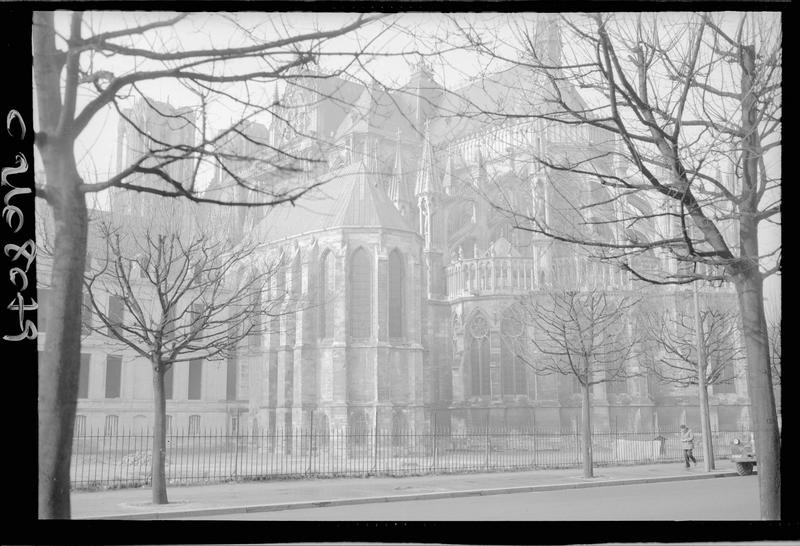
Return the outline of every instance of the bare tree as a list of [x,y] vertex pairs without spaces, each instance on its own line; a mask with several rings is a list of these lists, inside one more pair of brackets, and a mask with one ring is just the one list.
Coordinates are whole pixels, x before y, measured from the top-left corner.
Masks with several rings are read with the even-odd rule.
[[781,341],[782,319],[780,306],[773,303],[766,314],[766,318],[770,350],[770,360],[772,367],[772,377],[773,385],[779,389],[781,384]]
[[713,470],[714,466],[708,398],[708,390],[710,386],[730,384],[736,379],[736,364],[745,357],[741,346],[738,314],[726,309],[706,309],[700,310],[696,307],[690,311],[684,308],[649,314],[646,318],[646,326],[648,341],[652,342],[644,360],[645,367],[659,382],[685,388],[697,386],[698,392],[698,401],[700,408],[706,470]]
[[592,387],[599,384],[623,380],[634,375],[628,367],[630,359],[638,343],[630,326],[628,313],[638,304],[638,300],[627,296],[618,296],[595,290],[579,291],[564,290],[549,293],[545,298],[526,301],[522,306],[525,321],[530,329],[530,343],[539,353],[534,353],[522,346],[519,351],[525,362],[539,374],[553,374],[570,377],[577,381],[582,393],[582,431],[583,473],[586,478],[593,478],[593,467],[591,433],[591,411]]
[[[549,217],[496,200],[495,205],[515,217],[517,227],[566,243],[592,248],[598,258],[615,262],[641,280],[656,284],[686,284],[699,279],[732,281],[737,291],[747,357],[751,415],[759,457],[759,484],[762,519],[780,518],[780,441],[777,427],[763,299],[763,278],[780,270],[780,244],[766,249],[759,246],[759,224],[780,222],[780,169],[770,164],[770,151],[781,148],[782,56],[780,23],[775,13],[617,14],[548,16],[533,29],[524,17],[507,21],[508,32],[490,32],[454,17],[463,44],[505,69],[494,80],[508,91],[488,98],[459,97],[465,111],[487,123],[513,124],[515,131],[541,135],[541,146],[523,145],[531,173],[545,180],[552,204]],[[653,260],[636,260],[643,256],[678,265],[650,267]]]
[[772,370],[772,381],[778,412],[778,419],[781,419],[782,396],[781,339],[782,322],[780,314],[780,308],[770,316],[767,317],[768,331],[770,351],[770,359]]
[[[228,173],[244,194],[225,199],[204,195],[196,181],[201,165],[211,163],[223,165],[231,158],[215,147],[216,140],[242,126],[241,122],[261,112],[280,113],[269,101],[260,101],[250,89],[296,78],[317,58],[322,44],[360,28],[375,18],[363,15],[354,16],[350,22],[327,29],[317,28],[295,31],[282,20],[252,23],[253,17],[219,14],[116,14],[122,24],[108,30],[98,30],[104,14],[67,13],[68,23],[57,24],[55,12],[34,12],[32,31],[34,92],[38,115],[38,128],[35,141],[45,171],[46,183],[37,184],[36,193],[51,206],[55,220],[53,286],[47,309],[51,322],[39,377],[39,518],[70,518],[69,469],[80,360],[81,289],[86,253],[88,219],[85,195],[114,187],[148,194],[251,207],[293,202],[307,191],[312,184],[285,184],[271,176],[258,186],[249,184],[244,176]],[[179,118],[175,121],[193,126],[200,137],[191,142],[171,143],[139,126],[147,144],[140,156],[104,180],[87,181],[81,176],[75,150],[78,139],[99,115],[113,109],[126,119],[119,101],[129,96],[142,96],[141,87],[151,82],[180,84],[197,96],[196,109],[164,114]],[[236,118],[229,128],[209,137],[208,104],[227,99]],[[211,37],[202,47],[186,47],[181,36],[200,36],[207,23],[226,21],[224,48]],[[292,153],[281,153],[282,144],[273,145],[276,165],[294,161]],[[348,58],[348,52],[337,49],[337,54]],[[264,150],[268,144],[263,140],[257,148]],[[191,167],[178,169],[173,166],[186,164]]]
[[166,448],[166,408],[165,377],[176,363],[198,360],[220,360],[230,357],[245,338],[264,335],[268,316],[276,314],[284,295],[269,292],[269,280],[282,270],[274,264],[263,269],[256,255],[257,245],[247,242],[231,249],[226,241],[206,232],[199,231],[187,236],[176,231],[166,232],[146,228],[136,234],[102,223],[100,229],[106,248],[105,256],[98,257],[98,268],[88,271],[84,284],[92,312],[100,319],[90,329],[131,351],[151,364],[154,406],[152,473],[152,503],[167,504],[165,470]]

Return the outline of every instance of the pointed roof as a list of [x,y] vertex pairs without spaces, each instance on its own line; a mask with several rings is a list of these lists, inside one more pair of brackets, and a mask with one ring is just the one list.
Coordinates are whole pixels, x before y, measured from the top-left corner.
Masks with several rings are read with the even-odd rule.
[[395,162],[393,172],[388,184],[387,191],[388,196],[397,207],[402,203],[413,203],[412,195],[406,182],[402,164],[402,155],[398,146],[396,153]]
[[394,103],[386,92],[374,82],[370,85],[364,86],[362,91],[351,107],[336,131],[335,141],[351,133],[366,133],[370,132],[388,135],[389,126],[392,125],[391,120],[396,115],[396,108]]
[[562,42],[560,28],[560,15],[555,13],[539,13],[534,28],[533,47],[540,60],[543,64],[553,66],[561,63]]
[[422,147],[422,155],[419,172],[415,188],[415,195],[419,195],[427,193],[441,193],[441,184],[435,162],[435,158],[430,138],[430,123],[426,121]]
[[407,222],[394,206],[382,188],[375,186],[375,177],[362,160],[328,174],[319,186],[298,200],[295,206],[285,204],[271,210],[256,228],[258,238],[265,242],[272,242],[317,231],[347,227],[372,228],[384,228],[413,232]]
[[385,174],[381,172],[380,163],[378,156],[378,144],[371,138],[367,138],[364,145],[365,148],[364,153],[364,159],[368,172],[375,175],[375,183]]
[[442,181],[442,186],[444,190],[448,194],[453,191],[455,185],[453,178],[453,161],[452,154],[448,154],[447,159],[444,175]]

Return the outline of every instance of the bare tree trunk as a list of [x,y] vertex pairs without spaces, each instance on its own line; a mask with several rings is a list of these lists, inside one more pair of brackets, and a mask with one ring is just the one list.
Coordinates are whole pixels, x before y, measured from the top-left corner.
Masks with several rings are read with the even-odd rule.
[[694,282],[695,336],[696,340],[698,383],[698,392],[700,405],[701,421],[701,431],[703,442],[704,469],[707,473],[715,468],[712,443],[711,438],[711,431],[708,398],[708,388],[706,382],[706,370],[707,364],[705,340],[703,326],[699,306],[698,285]]
[[74,421],[77,403],[81,342],[82,284],[86,258],[88,216],[84,197],[79,188],[81,181],[74,160],[72,140],[68,130],[58,128],[62,110],[60,82],[63,59],[55,47],[55,34],[53,12],[35,12],[33,17],[32,40],[37,61],[34,65],[34,79],[37,91],[39,126],[36,137],[36,144],[41,156],[47,180],[48,203],[53,208],[55,237],[51,279],[54,279],[48,310],[50,323],[45,342],[45,353],[38,373],[38,422],[39,492],[38,499],[39,517],[43,519],[66,519],[70,518],[69,473]]
[[87,211],[81,193],[64,191],[61,196],[65,198],[54,210],[56,237],[54,247],[52,278],[60,281],[54,282],[49,303],[49,326],[46,338],[44,356],[38,373],[38,424],[39,428],[38,455],[39,472],[38,510],[40,519],[70,519],[70,464],[79,379],[81,343],[82,283],[86,252],[87,230]]
[[582,407],[583,423],[583,445],[582,449],[583,461],[583,474],[584,478],[593,478],[592,440],[591,435],[591,396],[590,391],[591,387],[588,385],[582,385],[583,395]]
[[699,393],[701,416],[701,433],[703,437],[703,445],[704,471],[709,472],[715,469],[715,465],[712,440],[711,435],[710,414],[708,400],[708,388],[704,381],[699,387]]
[[162,363],[155,361],[153,363],[154,413],[153,448],[151,473],[152,477],[152,504],[168,504],[165,467],[166,461],[166,414],[165,377],[166,369]]
[[751,405],[751,419],[758,461],[759,494],[762,519],[773,520],[780,519],[780,439],[772,384],[767,331],[763,305],[763,281],[758,266],[759,247],[758,240],[758,207],[759,163],[761,151],[757,122],[759,111],[756,96],[752,91],[756,75],[756,54],[754,46],[743,46],[740,50],[740,65],[742,69],[742,129],[745,136],[742,140],[742,194],[739,223],[740,256],[751,260],[744,262],[734,276],[741,314],[748,365],[748,386]]
[[780,497],[781,484],[780,463],[780,437],[777,425],[777,419],[768,350],[766,342],[766,324],[763,309],[762,281],[757,270],[753,267],[751,274],[737,280],[736,285],[741,309],[745,345],[747,352],[748,389],[751,406],[751,423],[755,438],[755,445],[758,461],[759,494],[761,510],[761,518],[767,520],[777,520],[781,518]]

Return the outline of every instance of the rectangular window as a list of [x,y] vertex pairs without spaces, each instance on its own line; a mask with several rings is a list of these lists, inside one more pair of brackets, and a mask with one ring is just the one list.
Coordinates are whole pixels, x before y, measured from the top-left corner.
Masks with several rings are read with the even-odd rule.
[[202,360],[192,360],[189,364],[189,374],[188,397],[189,400],[200,400],[202,391]]
[[226,390],[226,400],[231,401],[236,400],[237,394],[237,361],[235,355],[227,359]]
[[106,374],[105,391],[105,398],[120,398],[121,388],[121,373],[122,357],[109,355],[107,358]]
[[713,385],[713,390],[714,394],[720,394],[735,393],[736,391],[734,379],[735,378],[734,365],[733,361],[729,361],[724,364],[719,378],[717,383]]
[[76,415],[75,419],[74,436],[81,436],[85,434],[86,428],[86,415]]
[[189,429],[188,434],[191,436],[200,435],[200,415],[191,415],[189,418]]
[[85,399],[89,397],[89,389],[90,367],[91,355],[87,353],[81,353],[81,359],[79,375],[79,385],[78,398]]
[[237,374],[238,376],[236,388],[236,395],[237,399],[247,400],[249,394],[249,389],[248,385],[249,381],[249,367],[247,362],[237,362]]
[[627,393],[627,382],[625,378],[618,377],[607,382],[607,393],[612,394],[618,394]]
[[190,312],[190,322],[189,326],[190,330],[199,327],[201,323],[201,317],[203,310],[203,306],[199,304],[192,304]]
[[[258,325],[254,324],[252,328],[251,332],[248,336],[248,347],[252,349],[257,349],[261,344],[261,336],[260,329]],[[287,332],[287,340],[289,337],[288,330]]]
[[652,398],[658,396],[659,392],[659,382],[658,378],[654,372],[650,371],[646,375],[646,382],[648,394]]
[[118,424],[118,420],[119,420],[117,415],[107,415],[105,419],[105,424],[104,433],[106,436],[113,435],[117,435]]
[[[111,295],[113,296],[109,296],[108,313],[109,322],[116,326],[122,325],[124,321],[124,302],[122,298],[117,296]],[[108,335],[112,335],[112,327],[109,327]]]
[[174,307],[169,307],[166,312],[166,316],[167,320],[163,330],[163,336],[166,341],[172,341],[174,337],[175,331],[177,326],[175,322],[175,312]]
[[91,333],[92,317],[93,314],[91,300],[88,294],[84,293],[83,296],[83,303],[81,313],[81,331],[82,335],[87,335]]
[[168,433],[172,431],[173,416],[171,415],[166,415],[166,430]]
[[138,277],[141,279],[148,279],[147,273],[147,269],[149,262],[143,257],[137,258],[137,263]]
[[50,290],[45,288],[37,288],[37,303],[38,307],[37,316],[37,330],[41,333],[45,332],[47,327],[47,318],[45,312],[46,303],[49,298]]
[[167,368],[167,369],[164,375],[164,383],[165,399],[169,400],[173,399],[174,385],[174,380],[173,382],[174,374],[174,363]]

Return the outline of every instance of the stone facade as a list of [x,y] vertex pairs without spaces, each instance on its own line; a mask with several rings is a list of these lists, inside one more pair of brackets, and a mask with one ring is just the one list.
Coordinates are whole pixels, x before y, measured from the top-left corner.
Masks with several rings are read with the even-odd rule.
[[[488,107],[500,95],[509,105],[529,97],[515,96],[531,76],[519,66],[446,94],[428,66],[418,65],[405,85],[392,91],[330,76],[305,78],[299,72],[276,101],[281,110],[269,128],[252,122],[245,130],[294,155],[319,160],[299,176],[298,183],[325,182],[297,203],[268,210],[257,208],[221,209],[233,242],[251,235],[266,245],[260,263],[281,265],[266,296],[278,302],[282,313],[268,317],[269,333],[247,342],[236,359],[237,399],[225,402],[219,385],[231,380],[228,373],[206,371],[207,393],[195,407],[175,400],[167,410],[193,416],[203,408],[214,427],[247,418],[247,426],[271,431],[296,427],[370,429],[402,428],[459,430],[482,425],[576,430],[580,420],[580,396],[569,377],[545,376],[518,365],[505,340],[509,334],[519,336],[508,316],[522,297],[542,297],[554,288],[599,289],[620,293],[647,292],[667,309],[680,299],[674,290],[647,288],[610,265],[593,262],[573,248],[519,229],[494,204],[505,203],[564,231],[580,228],[575,205],[599,197],[581,175],[550,172],[533,157],[545,150],[585,158],[589,141],[593,152],[616,145],[601,133],[576,134],[571,128],[523,119],[499,123],[451,114],[464,109],[457,96]],[[648,377],[633,377],[620,384],[593,386],[593,420],[597,429],[652,430],[688,422],[699,430],[695,392],[658,385]],[[712,423],[722,428],[746,427],[748,401],[744,370],[736,368],[734,388],[711,393]],[[79,413],[120,411],[138,415],[138,400],[148,399],[141,379],[128,379],[121,402],[93,396],[79,403]],[[703,302],[722,307],[736,304],[732,287],[703,287]],[[637,258],[640,266],[674,271],[677,265],[668,255],[654,253]],[[208,191],[220,197],[241,197],[219,169]],[[618,200],[606,214],[620,214],[615,205],[651,211],[668,205]],[[636,236],[675,228],[643,220]],[[269,182],[271,175],[252,169],[253,185]],[[132,210],[130,197],[119,195],[111,204]],[[597,160],[594,167],[614,173],[614,162]],[[557,55],[557,39],[546,39],[548,51]],[[251,141],[224,143],[233,149],[252,145]],[[101,381],[99,368],[92,364],[93,384]],[[566,90],[569,100],[581,100],[576,90]],[[129,135],[120,128],[121,148]],[[609,240],[624,236],[609,229]]]
[[[675,291],[650,288],[610,265],[592,262],[575,249],[514,228],[508,217],[492,205],[502,196],[520,210],[532,210],[552,225],[577,226],[574,203],[587,198],[588,187],[580,176],[547,172],[532,160],[529,142],[570,150],[569,137],[555,128],[534,124],[451,127],[430,107],[422,112],[400,92],[389,102],[403,112],[380,110],[386,92],[367,86],[338,129],[326,163],[303,180],[325,180],[321,194],[311,196],[301,211],[288,207],[243,220],[270,249],[264,254],[286,262],[284,286],[292,287],[292,263],[298,264],[302,285],[296,296],[295,319],[285,316],[276,331],[263,340],[263,355],[251,358],[250,418],[260,426],[275,427],[321,425],[350,428],[404,426],[462,429],[482,425],[576,430],[580,421],[580,397],[570,378],[539,375],[529,368],[516,368],[504,341],[503,322],[521,297],[542,297],[555,288],[586,290],[594,288],[625,294],[646,292],[664,308],[674,304]],[[599,429],[648,430],[688,421],[698,427],[695,394],[656,385],[647,377],[632,377],[620,384],[598,384],[592,388],[594,425]],[[746,425],[748,404],[743,370],[739,369],[734,393],[711,394],[712,422],[727,429]],[[402,305],[399,311],[390,304],[390,259],[393,250],[402,255]],[[352,281],[363,266],[369,278],[369,309],[353,307]],[[703,302],[723,307],[736,301],[732,287],[704,288]],[[675,269],[668,256],[652,254],[638,257],[640,267]],[[325,100],[298,100],[289,88],[281,103],[313,103],[318,111],[309,119],[325,119]],[[430,71],[421,65],[406,88],[415,89],[413,82],[424,81],[426,91],[438,87]],[[352,336],[352,321],[366,312],[370,318],[368,335]],[[398,339],[387,334],[390,314],[401,313],[404,333]],[[469,354],[477,329],[485,342],[478,364]],[[328,252],[333,259],[333,281],[327,279],[322,260]],[[297,153],[310,150],[311,143],[300,140],[285,143]],[[321,313],[334,323],[329,332],[320,331]],[[357,266],[353,256],[361,248],[368,260]],[[644,231],[663,228],[642,222]],[[288,330],[298,331],[294,340],[285,337]],[[636,372],[642,363],[632,361],[628,366]],[[321,285],[333,282],[327,293]],[[303,88],[314,88],[312,79]]]

